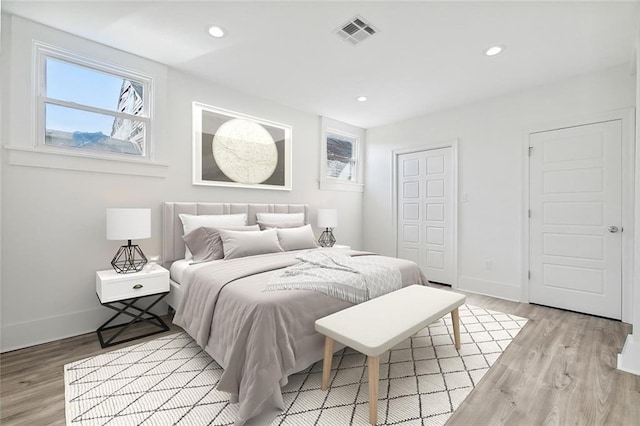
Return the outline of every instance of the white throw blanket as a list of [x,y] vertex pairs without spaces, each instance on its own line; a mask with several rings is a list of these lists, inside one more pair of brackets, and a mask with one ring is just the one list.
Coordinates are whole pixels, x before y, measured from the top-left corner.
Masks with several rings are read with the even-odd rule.
[[314,250],[301,253],[296,257],[301,263],[285,268],[280,272],[272,275],[263,291],[290,290],[300,289],[305,290],[312,290],[356,304],[366,301],[396,290],[402,287],[401,273],[397,267],[382,263],[368,257],[362,258],[357,258],[329,251]]

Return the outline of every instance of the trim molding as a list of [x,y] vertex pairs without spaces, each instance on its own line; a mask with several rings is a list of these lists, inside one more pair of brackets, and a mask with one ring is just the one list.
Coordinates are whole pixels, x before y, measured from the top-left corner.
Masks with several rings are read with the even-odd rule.
[[467,276],[458,276],[458,289],[473,293],[519,302],[520,294],[520,287],[516,285],[501,282],[485,280]]
[[155,162],[130,160],[105,156],[98,157],[83,155],[77,155],[65,152],[15,146],[4,146],[8,153],[8,161],[10,165],[81,171],[142,176],[164,178],[168,177],[168,164]]
[[325,178],[320,180],[319,185],[320,190],[340,191],[363,192],[364,190],[364,184],[355,182],[343,181],[337,179]]
[[[35,320],[11,324],[3,324],[1,331],[0,352],[7,352],[54,341],[93,332],[115,312],[103,306],[90,310],[75,312],[63,315],[37,319]],[[163,301],[151,310],[156,314],[164,316],[167,312],[167,303]]]
[[631,373],[640,376],[640,342],[633,337],[639,334],[637,333],[627,335],[627,337],[621,353],[617,356],[617,369]]

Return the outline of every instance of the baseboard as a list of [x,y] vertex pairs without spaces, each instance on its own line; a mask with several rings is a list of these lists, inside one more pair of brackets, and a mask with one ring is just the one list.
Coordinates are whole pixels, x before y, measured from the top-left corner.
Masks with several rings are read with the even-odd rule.
[[621,353],[618,355],[617,364],[617,369],[640,376],[640,341],[634,338],[634,334],[629,334],[627,337]]
[[[36,319],[31,321],[11,324],[3,324],[1,333],[0,352],[7,352],[54,341],[93,332],[110,317],[116,313],[112,310],[104,307],[99,307],[94,309],[57,316]],[[167,303],[161,302],[150,311],[164,316],[167,312]]]
[[458,276],[458,289],[469,292],[519,302],[521,290],[520,286],[500,282],[485,280],[467,276]]

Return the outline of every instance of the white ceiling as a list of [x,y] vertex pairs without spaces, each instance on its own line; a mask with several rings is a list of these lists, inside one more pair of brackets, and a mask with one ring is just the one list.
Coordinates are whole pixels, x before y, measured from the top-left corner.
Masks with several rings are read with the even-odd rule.
[[[131,2],[121,1],[35,2],[22,1],[2,1],[2,10],[184,70],[228,87],[298,109],[333,118],[361,127],[369,128],[550,82],[622,64],[632,64],[640,11],[637,2],[516,2],[512,1],[490,2],[419,2],[381,1],[367,2],[297,1],[279,2],[153,1]],[[370,21],[380,32],[356,46],[344,42],[332,32],[356,14]],[[223,27],[229,36],[215,40],[205,31],[211,23]],[[505,52],[495,57],[484,56],[483,50],[495,44],[506,45]],[[354,99],[362,94],[370,100],[362,104]]]

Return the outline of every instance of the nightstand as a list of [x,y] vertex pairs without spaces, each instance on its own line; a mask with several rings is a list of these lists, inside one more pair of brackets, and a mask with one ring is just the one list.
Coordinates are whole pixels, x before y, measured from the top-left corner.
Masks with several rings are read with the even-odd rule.
[[[117,273],[114,269],[96,272],[96,293],[102,305],[118,312],[98,328],[96,332],[103,348],[145,337],[170,330],[165,322],[158,316],[149,311],[169,293],[170,287],[169,271],[157,265],[149,271],[144,271],[126,274]],[[117,341],[114,340],[132,325],[141,322],[147,322],[160,329]],[[125,315],[132,318],[129,322],[115,325],[108,325],[121,315]],[[105,341],[103,337],[103,332],[115,329],[120,329]],[[149,299],[151,303],[146,306],[139,306],[141,299]]]

